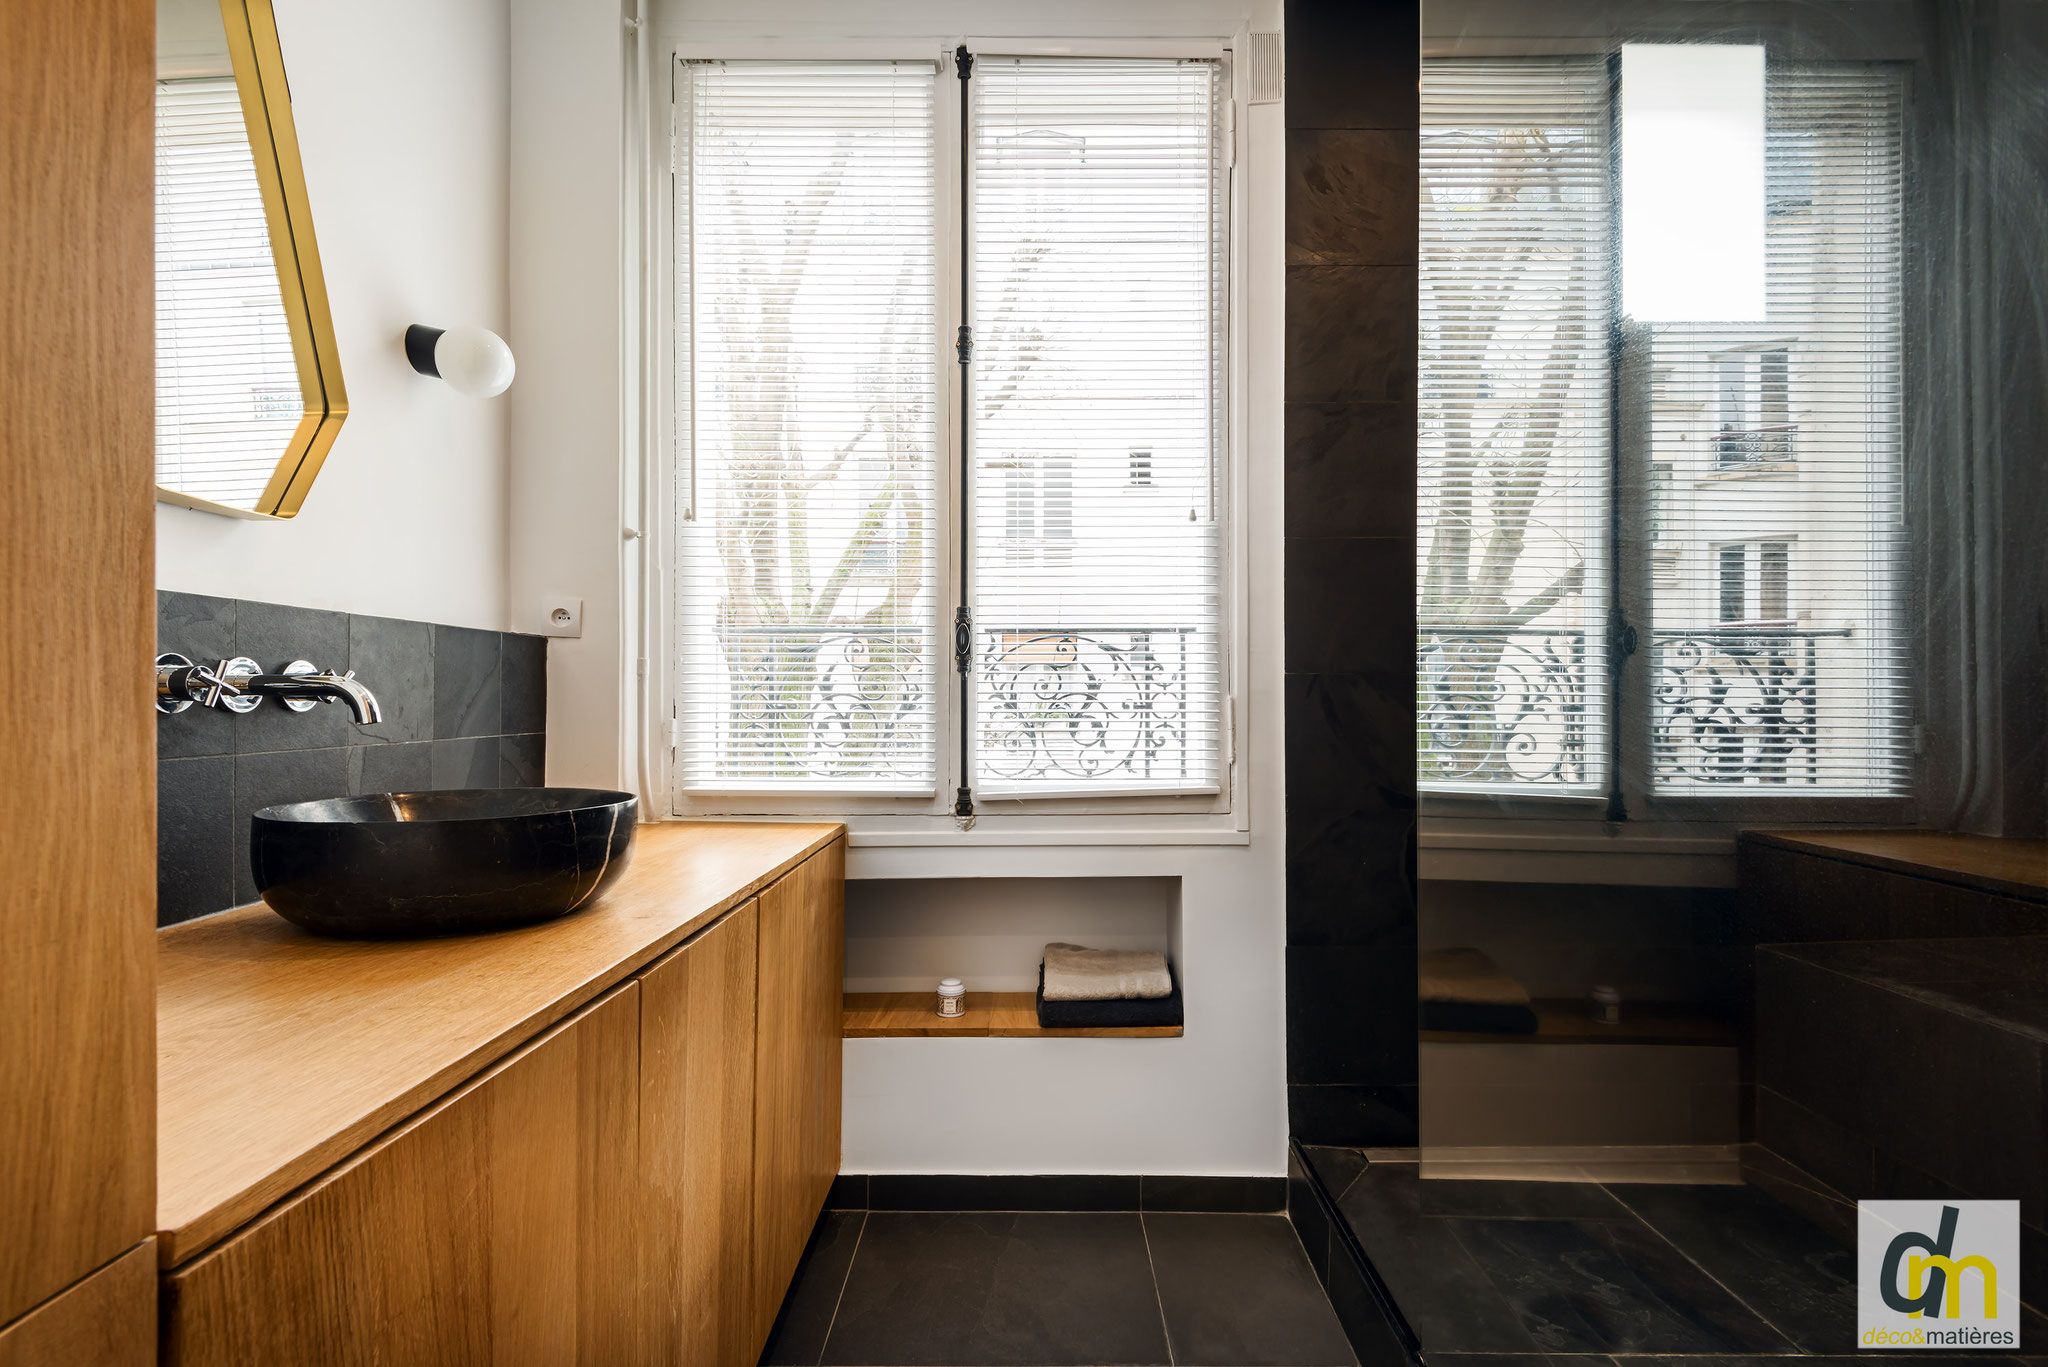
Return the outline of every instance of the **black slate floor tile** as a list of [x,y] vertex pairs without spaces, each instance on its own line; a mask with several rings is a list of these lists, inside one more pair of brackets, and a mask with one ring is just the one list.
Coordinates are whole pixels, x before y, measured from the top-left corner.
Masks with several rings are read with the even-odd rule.
[[[1545,1346],[1529,1331],[1507,1295],[1497,1289],[1471,1251],[1458,1240],[1453,1220],[1423,1217],[1414,1164],[1368,1165],[1338,1202],[1344,1218],[1426,1352],[1539,1352]],[[1332,1249],[1333,1296],[1339,1259]]]
[[1791,1348],[1782,1336],[1639,1221],[1444,1220],[1543,1351],[1574,1353],[1779,1353]]
[[765,1367],[814,1367],[820,1360],[854,1258],[866,1216],[864,1211],[827,1210],[818,1221],[795,1277],[784,1300],[759,1362]]
[[1763,1193],[1749,1187],[1630,1184],[1612,1187],[1613,1192],[1653,1229],[1740,1298],[1805,1353],[1853,1352],[1856,1319],[1855,1254],[1853,1248],[1835,1239]]
[[1345,1192],[1367,1166],[1367,1160],[1361,1150],[1345,1147],[1317,1145],[1303,1145],[1302,1151],[1332,1200],[1341,1200]]
[[1349,1367],[1355,1360],[1344,1333],[1294,1233],[1284,1217],[1255,1214],[1147,1213],[1143,1218],[1173,1361],[1183,1367]]
[[870,1212],[822,1361],[847,1367],[957,1367],[1116,1367],[1120,1364],[1167,1364],[1169,1360],[1140,1217],[1137,1213],[935,1212]]
[[[1634,1218],[1626,1205],[1595,1182],[1577,1182],[1440,1179],[1416,1180],[1421,1212],[1426,1216],[1457,1218],[1522,1219],[1628,1220]],[[1411,1173],[1417,1170],[1411,1165],[1398,1165]]]

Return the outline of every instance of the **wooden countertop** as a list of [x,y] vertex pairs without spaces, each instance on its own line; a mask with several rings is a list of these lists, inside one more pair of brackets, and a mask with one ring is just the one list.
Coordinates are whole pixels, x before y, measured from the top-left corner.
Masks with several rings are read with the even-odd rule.
[[1913,830],[1786,830],[1744,832],[1745,840],[1949,882],[2002,895],[2036,901],[2048,901],[2048,841]]
[[340,941],[310,936],[258,904],[158,931],[158,1244],[160,1265],[175,1266],[223,1238],[267,1207],[637,971],[843,834],[839,824],[678,823],[641,826],[631,866],[614,887],[586,911],[541,925],[481,935],[403,942]]

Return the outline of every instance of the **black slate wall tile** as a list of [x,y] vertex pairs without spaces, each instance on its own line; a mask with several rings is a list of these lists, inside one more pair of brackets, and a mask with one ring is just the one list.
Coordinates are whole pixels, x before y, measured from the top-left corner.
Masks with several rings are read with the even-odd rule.
[[546,637],[507,634],[501,638],[502,658],[502,733],[508,735],[542,733],[546,728]]
[[[1412,699],[1415,638],[1413,541],[1388,538],[1290,538],[1286,543],[1285,669],[1288,674],[1338,674],[1383,675],[1390,680],[1408,677],[1406,690]],[[1383,775],[1387,781],[1413,787],[1412,742],[1408,769]]]
[[1285,606],[1289,1116],[1295,1137],[1310,1143],[1410,1146],[1416,1139],[1415,591],[1420,5],[1372,0],[1290,0],[1286,7],[1287,171],[1285,381]]
[[434,627],[434,735],[437,740],[502,734],[501,650],[498,633],[458,627]]
[[254,812],[267,806],[341,796],[347,793],[347,749],[341,747],[269,752],[234,757],[234,795],[231,815],[235,882],[234,906],[254,901],[258,895],[250,865],[250,823]]
[[1289,537],[1383,537],[1414,540],[1415,526],[1417,417],[1414,405],[1408,402],[1300,403],[1285,406],[1285,534]]
[[158,924],[168,924],[215,911],[230,904],[234,889],[231,830],[233,758],[228,756],[162,759],[158,768]]
[[[305,660],[321,671],[339,672],[346,669],[349,651],[349,617],[343,613],[291,606],[243,601],[237,607],[237,654],[253,659],[263,671],[276,672],[294,660]],[[241,754],[343,746],[351,741],[349,713],[338,704],[322,703],[303,713],[294,712],[277,702],[268,699],[247,713],[233,714],[235,752]]]
[[[267,670],[299,658],[333,671],[351,670],[377,695],[384,717],[374,726],[355,726],[339,703],[298,714],[268,700],[244,716],[196,706],[176,715],[159,715],[159,925],[215,912],[256,897],[247,857],[249,814],[260,805],[345,795],[449,787],[539,786],[544,780],[547,652],[544,638],[173,592],[158,593],[158,650],[176,652],[203,664],[246,654]],[[437,727],[437,702],[444,702],[446,727]]]
[[[181,593],[159,593],[157,604],[157,652],[179,654],[197,664],[210,666],[235,655],[236,601]],[[216,715],[194,706],[176,714],[158,714],[158,753],[161,758],[232,753],[234,731]]]
[[435,741],[430,744],[430,787],[434,789],[473,789],[500,787],[500,746],[498,737],[470,737]]
[[1289,403],[1312,402],[1412,401],[1416,392],[1418,364],[1418,272],[1414,266],[1290,266],[1286,269],[1285,398]]
[[374,692],[380,704],[381,720],[373,725],[355,725],[352,741],[362,744],[397,744],[431,739],[434,734],[434,667],[433,628],[425,623],[370,616],[350,616],[349,627],[348,667]]
[[1411,129],[1419,127],[1419,83],[1421,16],[1419,0],[1288,0],[1285,9],[1286,120],[1288,128],[1346,128]]
[[1295,129],[1287,135],[1286,262],[1290,265],[1412,265],[1418,263],[1419,138],[1414,130],[1364,129]]

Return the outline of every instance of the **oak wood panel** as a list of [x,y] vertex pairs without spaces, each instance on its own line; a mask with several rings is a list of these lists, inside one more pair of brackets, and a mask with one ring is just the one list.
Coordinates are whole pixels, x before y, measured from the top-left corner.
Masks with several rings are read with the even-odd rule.
[[751,1299],[758,903],[747,903],[653,966],[641,978],[641,1162],[644,1178],[647,1362],[664,1367],[750,1367],[758,1358]]
[[1747,831],[1744,839],[1793,850],[1824,855],[1895,872],[1937,878],[1994,893],[2037,901],[2048,901],[2048,841],[1908,830],[1814,831]]
[[153,1248],[147,1240],[0,1331],[0,1367],[153,1367],[156,1361],[156,1266]]
[[584,912],[543,925],[482,935],[413,942],[339,941],[307,935],[258,905],[158,931],[158,1230],[164,1266],[186,1261],[298,1187],[638,970],[839,836],[837,824],[688,823],[642,826],[631,865],[615,887]]
[[847,993],[842,1032],[846,1038],[915,1037],[1093,1037],[1157,1038],[1182,1036],[1182,1026],[1077,1027],[1045,1028],[1038,1024],[1035,992],[969,992],[962,1016],[949,1019],[936,1014],[934,993]]
[[[0,4],[0,542],[0,588],[17,618],[0,636],[0,677],[10,681],[8,705],[0,708],[0,1041],[0,1231],[0,1324],[15,1318],[141,1242],[152,1228],[151,934],[154,917],[154,731],[149,678],[153,644],[153,8],[149,0],[110,0],[89,4]],[[60,689],[38,688],[55,670],[65,675]]]
[[212,1252],[165,1278],[163,1361],[166,1367],[607,1367],[637,1361],[637,1157],[638,985],[630,982],[404,1126]]
[[754,1351],[763,1345],[839,1166],[844,955],[844,840],[834,842],[761,893],[754,1142],[753,1281]]

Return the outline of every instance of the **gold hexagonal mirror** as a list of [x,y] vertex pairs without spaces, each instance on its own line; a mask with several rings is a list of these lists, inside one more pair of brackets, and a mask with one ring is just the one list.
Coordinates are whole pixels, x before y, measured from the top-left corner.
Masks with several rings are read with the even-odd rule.
[[155,168],[157,348],[156,474],[159,500],[242,518],[289,518],[298,512],[348,410],[315,239],[274,13],[269,0],[158,0]]

